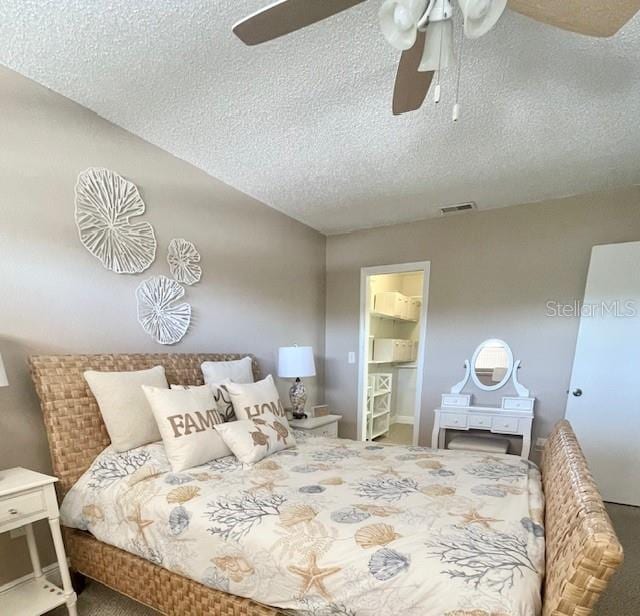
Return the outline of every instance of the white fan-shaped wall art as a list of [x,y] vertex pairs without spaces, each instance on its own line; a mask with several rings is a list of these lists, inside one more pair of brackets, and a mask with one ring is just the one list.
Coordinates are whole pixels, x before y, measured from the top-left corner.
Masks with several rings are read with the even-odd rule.
[[185,295],[185,290],[179,283],[165,276],[160,275],[151,277],[140,284],[136,291],[138,320],[145,332],[151,336],[156,342],[166,345],[175,344],[181,340],[189,328],[191,317],[191,306],[187,303],[174,304]]
[[131,274],[143,272],[152,264],[155,258],[157,244],[153,228],[149,222],[131,222],[130,219],[144,214],[146,207],[136,186],[113,171],[103,168],[90,168],[79,174],[75,190],[75,218],[81,242],[89,252],[101,261],[105,268],[120,274]]
[[174,279],[182,284],[192,285],[200,281],[202,271],[199,263],[201,258],[195,246],[192,242],[182,239],[173,239],[170,243],[168,249],[167,259],[170,271]]

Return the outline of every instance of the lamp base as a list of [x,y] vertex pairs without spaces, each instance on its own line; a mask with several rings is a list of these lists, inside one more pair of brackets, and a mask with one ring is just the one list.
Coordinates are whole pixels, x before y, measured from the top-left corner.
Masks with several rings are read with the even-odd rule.
[[307,394],[303,383],[300,378],[296,378],[296,380],[289,391],[293,417],[296,419],[304,419],[308,417],[304,411],[307,400]]

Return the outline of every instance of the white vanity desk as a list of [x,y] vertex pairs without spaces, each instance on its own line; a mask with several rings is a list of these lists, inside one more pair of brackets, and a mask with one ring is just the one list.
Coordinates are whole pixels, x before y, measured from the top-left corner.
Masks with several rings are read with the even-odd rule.
[[[535,398],[530,397],[530,391],[519,382],[518,375],[521,361],[515,361],[509,345],[502,340],[493,338],[484,341],[476,348],[471,359],[464,362],[465,374],[464,378],[450,389],[450,393],[442,395],[441,407],[435,410],[432,444],[432,448],[445,448],[446,429],[468,431],[472,429],[487,431],[496,434],[522,436],[521,459],[528,459],[531,448],[531,438],[534,415]],[[479,389],[486,392],[494,392],[504,387],[511,381],[516,395],[501,397],[501,406],[481,406],[472,404],[472,393],[462,393],[469,381]]]
[[474,429],[489,431],[496,434],[522,436],[522,446],[521,459],[528,459],[531,447],[531,434],[534,415],[533,410],[520,411],[514,410],[506,410],[502,408],[473,406],[475,407],[453,407],[439,408],[435,410],[434,426],[432,436],[432,448],[445,448],[445,429],[466,430]]

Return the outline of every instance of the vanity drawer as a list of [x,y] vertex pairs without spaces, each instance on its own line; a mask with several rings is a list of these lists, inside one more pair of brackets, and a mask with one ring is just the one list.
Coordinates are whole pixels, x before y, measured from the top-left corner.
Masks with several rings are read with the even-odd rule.
[[21,495],[14,496],[5,500],[0,501],[0,524],[6,523],[15,520],[33,515],[45,511],[45,506],[42,491],[38,491]]
[[473,414],[468,415],[468,426],[471,428],[479,428],[488,429],[492,427],[492,417],[487,415]]
[[492,424],[492,431],[496,432],[505,433],[511,433],[516,434],[519,432],[518,427],[519,422],[517,418],[511,417],[493,417]]
[[449,428],[467,428],[467,414],[450,413],[446,413],[442,413],[440,417],[440,423],[442,427]]
[[506,410],[512,410],[533,411],[535,400],[534,398],[508,397],[502,397],[502,408]]

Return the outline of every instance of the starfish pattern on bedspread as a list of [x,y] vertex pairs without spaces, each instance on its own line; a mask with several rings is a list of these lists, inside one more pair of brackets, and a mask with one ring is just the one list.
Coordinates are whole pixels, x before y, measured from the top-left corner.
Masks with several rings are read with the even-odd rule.
[[322,568],[317,565],[317,554],[313,551],[309,556],[309,563],[306,569],[298,566],[288,566],[288,570],[302,578],[302,587],[301,596],[305,595],[314,588],[323,597],[330,602],[332,599],[324,584],[324,579],[341,571],[341,567],[328,567]]

